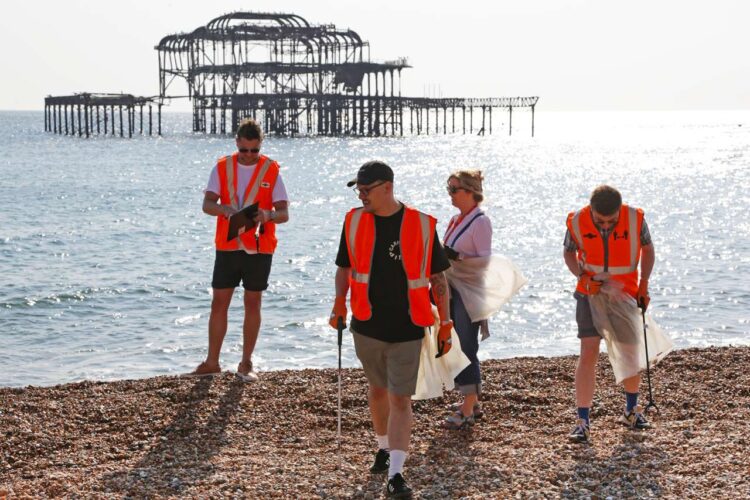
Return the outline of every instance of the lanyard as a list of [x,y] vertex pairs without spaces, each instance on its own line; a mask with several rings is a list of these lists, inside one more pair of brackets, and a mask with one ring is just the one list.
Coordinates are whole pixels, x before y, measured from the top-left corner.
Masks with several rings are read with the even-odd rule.
[[[455,237],[452,242],[449,246],[452,248],[454,247],[457,241],[476,219],[484,215],[484,213],[480,211],[472,217],[468,223],[463,227]],[[454,231],[455,231],[462,222],[465,216],[461,216],[456,220],[455,224],[450,223],[444,240],[444,244],[447,244]],[[467,217],[470,214],[466,214]]]

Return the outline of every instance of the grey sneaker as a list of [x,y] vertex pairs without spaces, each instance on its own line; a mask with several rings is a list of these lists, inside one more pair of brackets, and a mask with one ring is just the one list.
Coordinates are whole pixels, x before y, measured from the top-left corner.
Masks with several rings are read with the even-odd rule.
[[461,413],[456,414],[455,413],[445,418],[445,419],[442,423],[442,427],[449,430],[462,430],[467,429],[475,424],[475,417],[472,415],[464,417]]
[[[473,415],[476,421],[480,419],[484,416],[484,413],[479,402],[478,402],[473,405]],[[455,413],[461,413],[461,404],[456,403],[450,406],[450,410]]]
[[623,413],[619,420],[620,423],[629,427],[636,430],[643,430],[650,429],[651,425],[645,418],[642,412],[642,408],[640,406],[636,406],[635,408],[628,413]]
[[573,442],[578,443],[588,443],[590,440],[590,427],[584,419],[578,419],[576,426],[572,432],[568,435],[568,439]]

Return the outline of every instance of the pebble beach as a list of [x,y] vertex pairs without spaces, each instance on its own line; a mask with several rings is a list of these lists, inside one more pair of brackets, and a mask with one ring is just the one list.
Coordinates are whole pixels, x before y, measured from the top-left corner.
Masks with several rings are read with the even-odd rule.
[[[368,474],[376,444],[367,411],[366,381],[360,369],[343,369],[342,437],[337,447],[337,370],[262,371],[259,383],[241,383],[230,371],[211,379],[166,377],[110,382],[83,382],[50,387],[0,388],[0,498],[86,497],[91,498],[382,498],[385,494],[385,477]],[[482,398],[485,417],[467,431],[445,431],[438,424],[457,395],[415,403],[412,445],[404,473],[417,498],[622,498],[626,497],[743,498],[750,497],[750,374],[750,347],[724,347],[676,350],[652,371],[654,398],[660,412],[647,414],[656,428],[646,432],[632,431],[616,423],[624,402],[604,355],[599,362],[597,395],[592,412],[592,443],[585,445],[568,443],[566,437],[574,422],[573,376],[576,357],[527,357],[482,362],[486,387]],[[641,392],[644,403],[647,391],[644,379]]]

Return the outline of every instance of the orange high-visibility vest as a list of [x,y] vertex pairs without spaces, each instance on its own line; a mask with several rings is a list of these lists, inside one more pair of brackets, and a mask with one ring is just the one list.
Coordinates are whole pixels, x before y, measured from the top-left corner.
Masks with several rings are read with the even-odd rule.
[[[408,291],[409,311],[412,322],[416,325],[426,327],[434,324],[429,297],[429,278],[431,270],[431,261],[436,223],[436,219],[413,208],[405,207],[400,230],[400,244],[402,263],[406,274]],[[362,321],[369,320],[373,314],[369,298],[369,286],[375,242],[375,219],[372,213],[365,212],[363,208],[354,208],[345,217],[345,236],[351,267],[350,287],[351,291],[351,307],[353,316]]]
[[[597,273],[606,272],[611,273],[613,279],[623,283],[625,291],[633,297],[637,297],[638,283],[638,266],[641,250],[640,236],[643,224],[644,212],[639,208],[630,207],[622,204],[618,220],[614,228],[610,232],[606,243],[602,238],[601,234],[593,221],[591,207],[587,206],[580,210],[569,214],[566,223],[569,231],[578,246],[577,256],[583,267],[584,272],[592,276]],[[584,294],[589,294],[579,283],[576,290]]]
[[[240,207],[237,192],[238,165],[237,161],[238,153],[224,157],[218,160],[217,167],[219,176],[220,192],[220,200],[222,205],[230,205],[238,210],[257,202],[260,209],[273,210],[272,194],[279,172],[279,167],[277,163],[264,155],[260,156],[257,164],[244,194],[244,203]],[[275,224],[271,221],[264,224],[263,234],[258,226],[255,231],[247,231],[230,241],[226,240],[230,221],[225,216],[217,216],[215,243],[217,250],[225,251],[238,250],[240,239],[246,249],[266,254],[273,254],[277,244],[277,240],[275,236]]]

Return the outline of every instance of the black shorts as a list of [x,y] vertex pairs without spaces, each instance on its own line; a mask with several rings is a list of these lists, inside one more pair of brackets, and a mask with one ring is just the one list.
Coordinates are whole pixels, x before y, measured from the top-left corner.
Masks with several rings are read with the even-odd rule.
[[244,289],[248,291],[262,291],[267,290],[272,260],[272,254],[248,254],[244,250],[232,251],[217,251],[213,272],[212,287],[217,289],[236,288],[242,280]]

